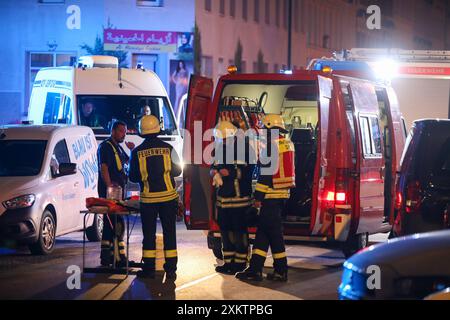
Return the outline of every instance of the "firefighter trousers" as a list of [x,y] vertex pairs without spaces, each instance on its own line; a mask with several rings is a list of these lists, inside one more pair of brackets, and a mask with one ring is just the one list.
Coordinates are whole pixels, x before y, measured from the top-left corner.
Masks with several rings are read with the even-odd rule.
[[283,235],[282,222],[281,214],[284,204],[284,200],[273,199],[263,201],[257,226],[257,230],[253,247],[251,260],[250,263],[250,269],[257,272],[262,272],[269,247],[270,247],[274,261],[274,268],[276,272],[281,273],[287,272],[287,260],[285,251],[285,247]]
[[219,224],[222,241],[222,250],[224,262],[229,264],[234,263],[240,265],[244,265],[247,263],[248,253],[248,235],[245,214],[249,207],[245,207],[241,208],[218,208],[218,224]]
[[157,218],[159,214],[163,232],[164,256],[165,258],[164,270],[167,272],[175,272],[177,268],[177,262],[176,225],[176,218],[178,210],[178,200],[174,200],[170,201],[157,203],[140,203],[143,235],[143,253],[144,271],[155,271],[156,249],[156,238]]
[[[108,215],[104,214],[103,217],[103,229],[101,245],[101,257],[102,262],[109,264],[113,263],[114,256],[116,253],[116,261],[126,261],[126,254],[124,238],[125,231],[125,227],[124,218],[119,215]],[[117,237],[114,240],[114,234]]]

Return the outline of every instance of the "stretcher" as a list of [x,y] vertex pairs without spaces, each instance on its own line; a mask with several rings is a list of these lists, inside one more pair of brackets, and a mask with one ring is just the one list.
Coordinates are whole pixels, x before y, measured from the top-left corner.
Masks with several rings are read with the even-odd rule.
[[[79,214],[83,214],[83,230],[86,230],[86,223],[87,219],[90,214],[101,214],[108,218],[109,221],[104,221],[104,223],[111,222],[111,218],[116,220],[114,225],[117,225],[117,216],[124,216],[126,219],[126,264],[125,268],[118,268],[117,263],[117,256],[115,252],[114,257],[112,267],[86,267],[86,235],[83,231],[83,261],[82,265],[83,269],[83,273],[96,273],[119,274],[126,274],[127,277],[131,268],[142,268],[144,263],[138,263],[133,261],[129,261],[129,240],[133,229],[130,230],[130,216],[136,216],[140,214],[139,204],[139,200],[135,199],[120,201],[110,200],[102,198],[86,198],[86,204],[87,210],[81,210]],[[115,244],[118,242],[117,235],[114,231],[114,234],[113,240]],[[115,246],[115,251],[117,250],[117,245]]]

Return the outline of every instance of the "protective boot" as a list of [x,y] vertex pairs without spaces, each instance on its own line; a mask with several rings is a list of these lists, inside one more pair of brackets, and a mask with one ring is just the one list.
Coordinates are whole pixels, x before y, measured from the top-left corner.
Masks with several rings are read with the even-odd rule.
[[232,263],[225,263],[225,264],[221,266],[217,266],[215,269],[216,272],[224,274],[230,275],[235,273],[234,264]]
[[235,277],[240,280],[247,281],[245,280],[252,281],[262,281],[263,279],[262,272],[253,270],[250,267],[241,272],[236,273]]

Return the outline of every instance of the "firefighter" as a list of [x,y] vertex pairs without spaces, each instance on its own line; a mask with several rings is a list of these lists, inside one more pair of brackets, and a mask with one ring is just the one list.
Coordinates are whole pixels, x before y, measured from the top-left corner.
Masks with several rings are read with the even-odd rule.
[[[274,269],[273,273],[267,275],[267,279],[278,281],[287,281],[287,273],[288,269],[283,236],[281,213],[285,202],[289,197],[290,188],[295,187],[294,148],[292,144],[287,138],[283,137],[280,133],[287,133],[283,119],[280,115],[268,114],[263,119],[264,129],[267,129],[267,144],[260,146],[262,148],[259,161],[260,171],[254,195],[255,199],[254,207],[259,210],[259,216],[256,235],[249,267],[244,271],[236,274],[236,277],[241,280],[252,280],[259,281],[263,280],[262,271],[269,247],[270,246],[273,259],[274,259]],[[264,160],[263,155],[267,155],[267,159]]]
[[155,278],[156,232],[158,214],[162,225],[165,261],[164,268],[167,280],[176,280],[177,260],[176,229],[176,219],[178,212],[178,197],[174,177],[179,176],[182,171],[179,158],[172,146],[158,138],[160,131],[160,123],[154,115],[144,115],[139,123],[139,133],[146,140],[133,150],[131,156],[129,177],[131,181],[140,184],[140,206],[143,235],[143,249],[142,256],[144,264],[142,269],[137,275],[144,278]]
[[248,237],[247,226],[245,216],[246,212],[251,206],[253,202],[252,197],[252,175],[254,166],[250,163],[248,156],[250,153],[248,140],[242,133],[242,129],[238,132],[242,134],[237,138],[238,128],[229,121],[220,121],[214,130],[214,134],[216,143],[215,150],[215,160],[210,172],[213,179],[213,184],[216,188],[216,206],[218,209],[218,222],[220,229],[222,241],[222,252],[224,261],[224,265],[215,267],[216,272],[227,274],[233,274],[242,271],[246,268],[248,256]]
[[[120,145],[125,140],[127,129],[126,123],[119,121],[115,121],[112,126],[110,137],[102,142],[98,148],[98,158],[99,174],[98,189],[99,197],[103,198],[107,198],[107,187],[120,186],[123,191],[127,180],[126,168],[128,165],[129,157]],[[101,245],[101,266],[109,266],[113,263],[115,254],[119,266],[124,266],[126,263],[126,257],[124,237],[125,226],[123,217],[118,215],[104,215],[103,231]],[[131,149],[135,147],[132,142],[126,142],[127,147]],[[115,237],[117,243],[113,242]]]

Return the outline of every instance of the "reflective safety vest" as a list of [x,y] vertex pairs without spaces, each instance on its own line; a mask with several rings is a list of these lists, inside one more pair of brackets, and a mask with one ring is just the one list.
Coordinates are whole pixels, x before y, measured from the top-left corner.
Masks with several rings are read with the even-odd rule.
[[115,157],[115,159],[118,171],[122,171],[123,168],[122,163],[122,162],[116,149],[112,143],[111,141],[107,141],[107,142],[111,147],[114,153]]
[[174,178],[182,173],[178,156],[171,145],[166,143],[160,139],[156,137],[152,139],[147,139],[139,146],[135,148],[132,152],[130,164],[130,172],[129,177],[131,181],[139,183],[141,191],[140,196],[140,202],[145,203],[157,203],[166,202],[178,199],[178,195]]
[[280,136],[278,139],[274,140],[277,145],[278,158],[276,170],[274,174],[268,174],[263,172],[264,169],[270,167],[271,164],[263,165],[260,164],[261,170],[255,189],[255,199],[259,201],[266,199],[288,199],[290,195],[290,188],[295,187],[295,153],[293,144],[290,140]]

